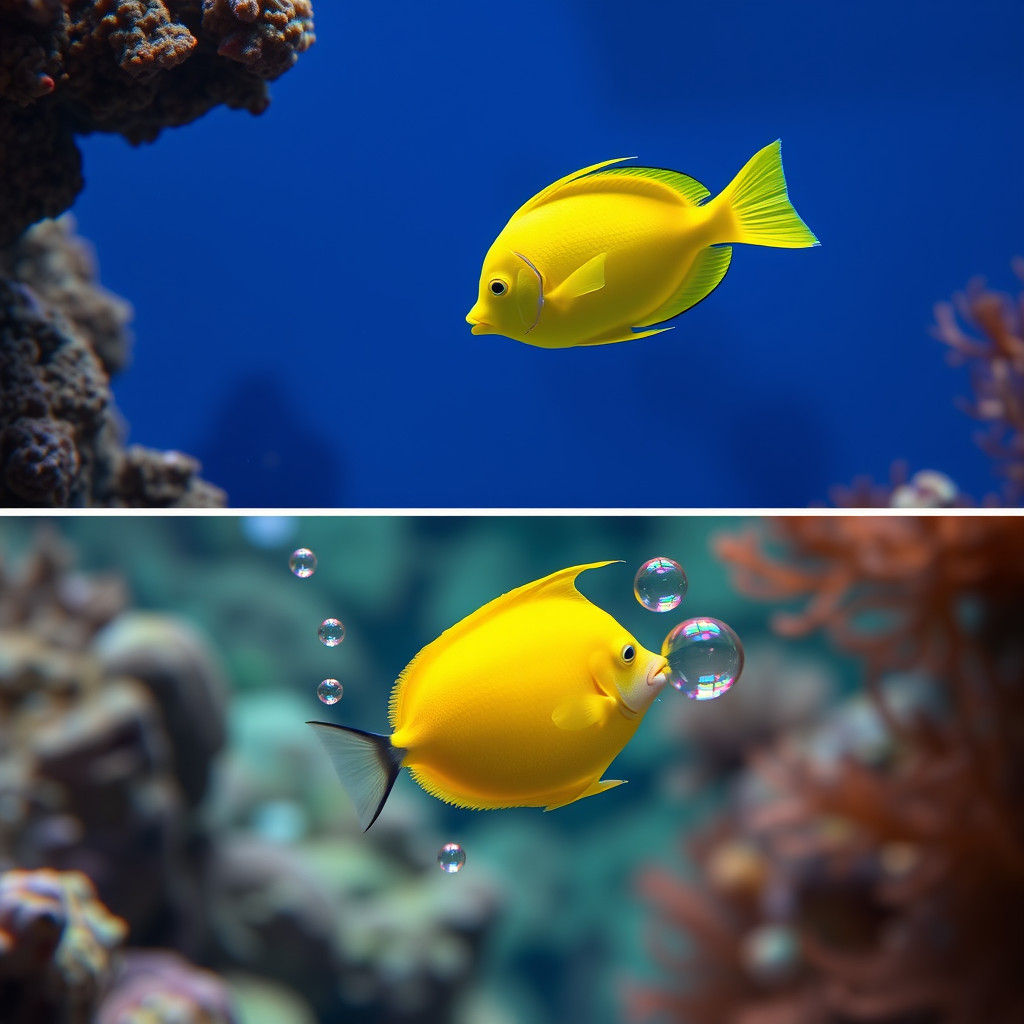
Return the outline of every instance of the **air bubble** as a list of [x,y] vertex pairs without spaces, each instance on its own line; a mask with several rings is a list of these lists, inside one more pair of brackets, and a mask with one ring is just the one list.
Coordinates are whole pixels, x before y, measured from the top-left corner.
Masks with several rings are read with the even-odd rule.
[[679,606],[685,596],[688,585],[686,574],[680,565],[670,558],[658,557],[649,560],[643,564],[637,572],[634,582],[634,592],[638,601],[647,609],[656,612],[665,612],[673,610]]
[[438,854],[438,865],[443,872],[450,874],[459,872],[466,862],[466,853],[458,843],[446,843],[440,850]]
[[299,548],[292,553],[289,559],[289,568],[294,575],[303,579],[311,577],[315,572],[317,564],[317,558],[312,550],[304,548]]
[[326,678],[318,686],[317,691],[317,695],[321,702],[327,705],[332,705],[337,703],[341,698],[343,694],[343,686],[337,679],[331,678]]
[[341,621],[335,618],[328,618],[321,623],[318,629],[318,636],[320,640],[325,646],[334,647],[340,644],[343,640],[345,636],[345,628]]
[[670,632],[663,643],[661,652],[669,661],[668,679],[673,686],[695,700],[708,700],[717,698],[730,689],[738,678],[742,670],[744,658],[742,643],[737,635],[728,625],[715,619],[703,617],[685,620]]

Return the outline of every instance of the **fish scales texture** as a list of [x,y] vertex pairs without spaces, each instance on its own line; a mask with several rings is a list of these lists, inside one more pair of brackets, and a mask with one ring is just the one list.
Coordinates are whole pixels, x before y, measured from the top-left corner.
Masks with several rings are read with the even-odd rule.
[[647,336],[672,327],[638,330],[671,320],[703,299],[722,281],[731,260],[731,244],[742,243],[791,248],[818,244],[789,202],[781,160],[779,141],[757,152],[721,194],[713,198],[699,181],[669,169],[609,166],[620,159],[593,165],[548,186],[517,210],[486,253],[476,302],[466,318],[476,334],[498,333],[535,346],[554,348],[613,343]]
[[[447,648],[428,671],[404,684],[414,690],[406,708],[411,725],[406,729],[400,720],[392,742],[411,749],[405,764],[416,767],[422,777],[444,779],[461,801],[509,797],[528,792],[547,802],[548,794],[566,789],[564,784],[552,786],[553,777],[580,786],[608,763],[596,764],[588,737],[558,729],[551,718],[556,707],[572,695],[586,696],[596,692],[588,672],[582,671],[575,648],[559,650],[558,636],[535,634],[539,624],[556,619],[564,629],[579,628],[583,623],[566,621],[570,616],[557,600],[549,599],[525,608],[512,608],[497,622],[492,621],[462,639],[458,647]],[[521,650],[529,658],[545,659],[543,671],[531,671],[508,660],[508,637],[517,635],[523,638]],[[622,747],[637,725],[622,718]],[[579,632],[573,640],[596,646],[601,638]],[[617,624],[608,616],[608,624],[613,630]]]
[[[352,797],[366,829],[375,819],[401,766],[409,768],[415,780],[430,794],[452,804],[475,809],[527,806],[553,808],[618,784],[619,780],[601,780],[602,773],[631,738],[665,682],[666,659],[642,648],[620,624],[577,592],[573,581],[582,570],[610,564],[605,562],[571,567],[505,594],[460,621],[422,650],[403,671],[392,693],[388,715],[395,732],[389,737],[375,736],[321,723],[311,723],[330,754],[339,744],[346,747],[346,757],[332,757],[336,771]],[[366,752],[362,768],[352,772],[350,751]],[[366,792],[383,793],[379,805],[367,808]]]

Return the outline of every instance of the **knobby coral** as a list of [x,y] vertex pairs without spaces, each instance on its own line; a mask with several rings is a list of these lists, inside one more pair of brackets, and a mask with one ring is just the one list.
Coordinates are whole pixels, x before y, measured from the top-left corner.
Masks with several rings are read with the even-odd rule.
[[158,452],[135,446],[124,450],[123,431],[110,395],[109,375],[125,363],[131,338],[127,329],[131,307],[99,285],[90,252],[72,232],[71,220],[39,223],[0,254],[0,505],[41,507],[84,506],[217,506],[225,503],[224,493],[198,478],[199,463],[179,452]]
[[824,628],[839,651],[859,657],[877,728],[870,743],[850,743],[856,717],[852,705],[840,711],[838,727],[808,736],[785,734],[753,755],[734,809],[691,851],[700,865],[700,884],[684,883],[663,870],[646,872],[641,889],[660,909],[663,926],[688,934],[696,948],[684,957],[662,942],[655,952],[676,978],[676,985],[635,990],[630,1004],[635,1017],[754,1024],[964,1024],[980,1020],[1004,1024],[1024,1018],[1018,975],[1024,936],[1024,615],[1024,520],[1009,517],[929,518],[809,518],[776,520],[771,538],[756,530],[718,540],[718,553],[733,567],[740,590],[762,599],[800,604],[773,617],[776,632],[793,638]]
[[0,0],[0,178],[5,186],[0,196],[0,247],[11,243],[33,222],[66,211],[82,187],[81,158],[73,136],[97,131],[116,132],[134,143],[154,140],[164,127],[187,124],[219,104],[260,114],[269,103],[266,82],[281,76],[314,41],[311,0]]

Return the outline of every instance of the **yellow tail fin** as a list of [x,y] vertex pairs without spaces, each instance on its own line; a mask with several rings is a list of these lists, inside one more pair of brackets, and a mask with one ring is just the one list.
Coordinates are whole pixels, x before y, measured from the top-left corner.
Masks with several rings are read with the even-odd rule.
[[736,234],[727,241],[787,248],[807,247],[820,244],[815,236],[801,219],[789,201],[781,159],[781,140],[777,140],[755,154],[716,200],[729,208],[733,217]]

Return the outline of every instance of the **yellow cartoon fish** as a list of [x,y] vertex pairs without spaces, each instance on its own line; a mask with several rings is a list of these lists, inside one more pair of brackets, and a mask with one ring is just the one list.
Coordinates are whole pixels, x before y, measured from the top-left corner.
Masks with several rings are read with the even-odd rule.
[[671,328],[641,330],[674,318],[707,296],[722,281],[732,258],[731,242],[790,248],[813,246],[819,243],[790,204],[781,161],[781,144],[778,140],[755,154],[721,194],[705,203],[710,191],[695,179],[675,171],[633,166],[604,169],[627,158],[605,161],[563,177],[533,197],[513,215],[484,258],[477,302],[466,316],[474,334],[499,334],[540,347],[551,348],[605,344],[649,336]]
[[311,722],[351,799],[364,830],[374,823],[403,765],[427,792],[447,802],[472,809],[538,806],[549,810],[620,785],[622,780],[602,780],[602,773],[629,740],[666,681],[666,659],[643,648],[621,625],[578,592],[573,581],[581,571],[611,563],[598,562],[567,568],[498,597],[444,632],[410,662],[394,686],[389,707],[390,737],[320,722]]

